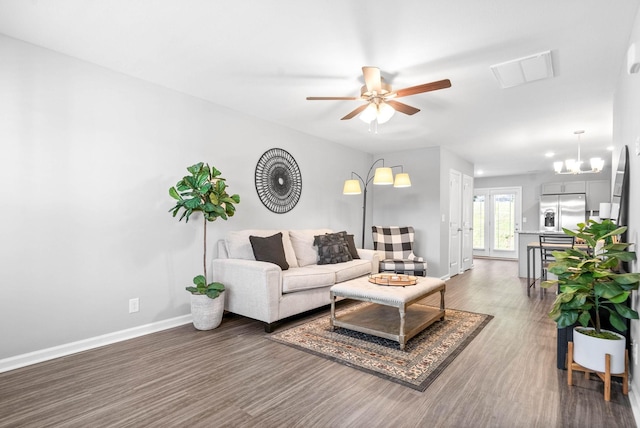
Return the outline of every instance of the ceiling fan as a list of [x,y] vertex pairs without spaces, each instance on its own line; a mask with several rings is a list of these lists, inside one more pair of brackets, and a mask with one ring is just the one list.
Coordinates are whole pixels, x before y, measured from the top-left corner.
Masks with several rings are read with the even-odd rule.
[[342,120],[348,120],[360,114],[360,118],[364,121],[369,123],[376,119],[380,124],[389,120],[396,111],[409,115],[413,115],[421,110],[395,100],[395,99],[407,96],[451,87],[451,82],[447,79],[419,85],[393,91],[390,85],[385,82],[380,73],[380,69],[376,67],[364,66],[362,68],[365,84],[361,89],[361,97],[307,97],[306,100],[356,100],[361,99],[367,102],[340,119]]

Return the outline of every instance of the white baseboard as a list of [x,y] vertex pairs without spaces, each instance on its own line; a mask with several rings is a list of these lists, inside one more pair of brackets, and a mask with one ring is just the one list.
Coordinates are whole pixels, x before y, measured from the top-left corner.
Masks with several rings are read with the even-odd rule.
[[640,398],[637,391],[636,391],[630,386],[630,390],[628,395],[631,407],[636,424],[637,426],[640,419]]
[[189,314],[182,316],[173,318],[107,334],[36,351],[0,360],[0,373],[61,357],[96,348],[107,345],[141,336],[187,324],[192,322],[192,316]]

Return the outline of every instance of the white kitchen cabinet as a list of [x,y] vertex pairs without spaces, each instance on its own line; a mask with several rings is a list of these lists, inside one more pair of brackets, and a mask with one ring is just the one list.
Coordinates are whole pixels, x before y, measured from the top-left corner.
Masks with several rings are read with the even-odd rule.
[[611,188],[609,180],[595,180],[586,182],[586,211],[598,211],[600,203],[605,202],[611,202],[611,194],[610,192]]
[[586,186],[585,181],[572,181],[568,182],[553,182],[543,183],[541,186],[541,194],[556,194],[579,193],[586,193]]

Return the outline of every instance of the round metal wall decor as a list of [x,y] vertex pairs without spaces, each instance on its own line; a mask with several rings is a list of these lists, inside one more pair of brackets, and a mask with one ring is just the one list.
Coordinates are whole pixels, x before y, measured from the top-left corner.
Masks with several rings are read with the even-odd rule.
[[256,166],[255,175],[255,182],[256,190],[261,201],[269,210],[275,213],[285,213],[293,209],[300,199],[302,187],[302,181],[300,169],[295,160],[287,151],[277,148],[266,151],[260,158]]

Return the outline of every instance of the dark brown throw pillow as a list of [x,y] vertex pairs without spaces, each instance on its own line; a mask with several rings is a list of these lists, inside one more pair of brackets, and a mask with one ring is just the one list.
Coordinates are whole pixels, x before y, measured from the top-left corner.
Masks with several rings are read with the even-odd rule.
[[352,258],[349,252],[345,236],[347,232],[339,232],[341,233],[336,233],[314,236],[314,245],[318,247],[318,264],[332,264],[350,261]]
[[346,234],[346,240],[348,247],[349,252],[353,259],[360,259],[357,250],[354,240],[354,235],[352,234]]
[[287,270],[289,266],[286,260],[282,239],[282,233],[280,232],[276,234],[268,237],[249,236],[249,239],[253,250],[254,256],[257,261],[262,261],[276,264],[281,267],[282,270]]

